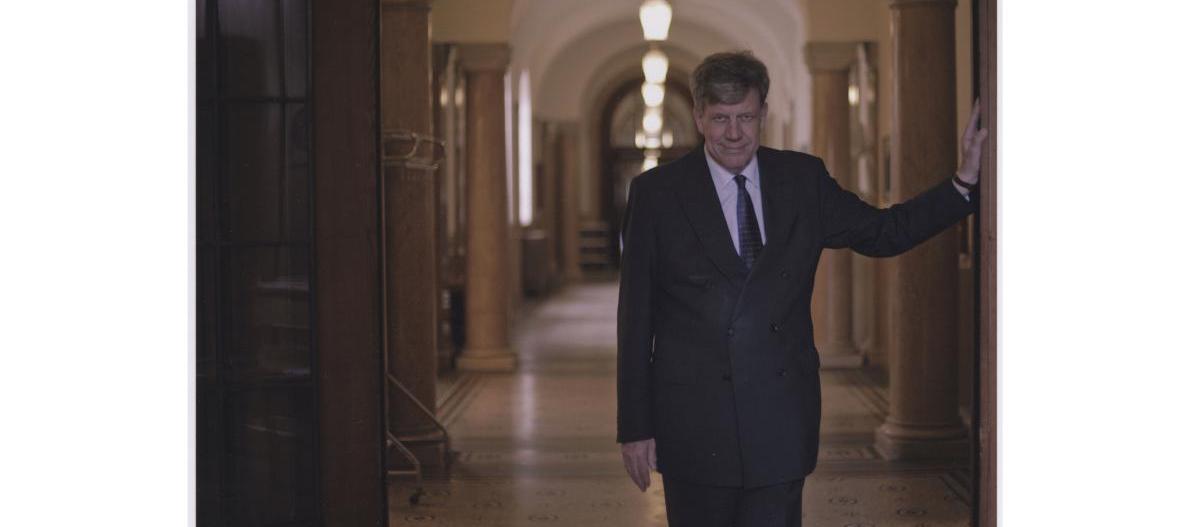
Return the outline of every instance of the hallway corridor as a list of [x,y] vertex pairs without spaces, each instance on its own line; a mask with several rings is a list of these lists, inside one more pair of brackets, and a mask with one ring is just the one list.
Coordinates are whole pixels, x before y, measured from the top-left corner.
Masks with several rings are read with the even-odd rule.
[[[513,374],[461,374],[439,385],[439,414],[450,430],[459,457],[446,476],[434,476],[425,482],[425,495],[417,506],[408,505],[413,483],[401,479],[389,482],[391,525],[517,526],[521,525],[610,526],[666,526],[661,480],[656,473],[648,492],[640,493],[625,474],[615,439],[615,322],[617,288],[614,282],[571,286],[548,300],[532,305],[517,327],[514,341],[521,363]],[[805,486],[805,524],[811,526],[964,526],[969,524],[969,491],[966,466],[888,463],[873,449],[873,435],[886,413],[886,392],[866,371],[822,371],[824,415],[819,466]]]

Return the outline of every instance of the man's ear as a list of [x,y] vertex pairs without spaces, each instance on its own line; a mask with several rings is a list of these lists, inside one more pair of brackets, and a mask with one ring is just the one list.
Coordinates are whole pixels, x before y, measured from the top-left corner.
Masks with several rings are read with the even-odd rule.
[[766,118],[768,114],[768,106],[766,101],[763,101],[761,106],[759,120],[760,128],[760,132],[765,130]]
[[702,121],[703,111],[697,107],[698,108],[694,108],[692,114],[697,131],[702,138],[704,134],[704,130],[702,126]]

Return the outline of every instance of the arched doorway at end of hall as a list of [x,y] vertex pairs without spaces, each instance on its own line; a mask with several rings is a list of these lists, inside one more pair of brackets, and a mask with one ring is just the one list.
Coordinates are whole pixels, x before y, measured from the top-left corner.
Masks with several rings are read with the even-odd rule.
[[607,233],[604,246],[592,261],[594,267],[614,268],[619,260],[620,248],[619,239],[621,223],[628,197],[627,192],[630,181],[650,167],[646,159],[657,154],[656,164],[667,163],[683,156],[700,142],[692,118],[692,102],[689,88],[682,75],[672,71],[666,79],[662,116],[662,136],[658,149],[644,143],[640,147],[637,136],[642,127],[642,117],[646,106],[641,95],[643,77],[633,77],[621,83],[603,103],[599,131],[600,170],[599,175],[599,217],[606,223]]

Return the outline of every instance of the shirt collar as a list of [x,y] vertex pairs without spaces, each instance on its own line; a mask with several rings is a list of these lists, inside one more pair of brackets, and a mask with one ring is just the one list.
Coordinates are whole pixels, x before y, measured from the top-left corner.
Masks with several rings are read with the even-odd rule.
[[[706,149],[702,146],[710,173],[714,183],[718,188],[724,184],[733,183],[734,179],[737,174],[731,172],[715,161],[711,156]],[[751,159],[746,167],[741,171],[741,175],[745,176],[749,185],[759,186],[759,170],[756,153]]]

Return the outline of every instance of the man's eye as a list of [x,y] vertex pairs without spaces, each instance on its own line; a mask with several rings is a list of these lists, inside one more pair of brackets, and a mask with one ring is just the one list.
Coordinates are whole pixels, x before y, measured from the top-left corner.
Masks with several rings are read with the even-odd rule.
[[719,123],[723,123],[728,121],[728,117],[726,116],[718,116],[713,118],[713,121]]
[[756,117],[757,116],[750,114],[746,114],[748,115],[742,115],[738,117],[741,122],[748,123],[755,121]]

